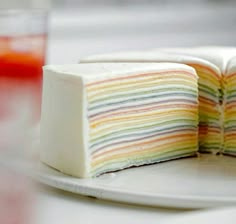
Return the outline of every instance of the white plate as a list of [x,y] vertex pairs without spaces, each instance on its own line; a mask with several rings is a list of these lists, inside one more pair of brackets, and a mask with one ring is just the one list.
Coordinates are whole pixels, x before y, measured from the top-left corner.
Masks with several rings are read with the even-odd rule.
[[135,168],[127,169],[122,171],[106,174],[94,179],[80,179],[71,177],[63,174],[40,163],[34,171],[34,177],[39,181],[50,186],[75,193],[99,198],[122,202],[153,206],[162,206],[184,208],[199,208],[232,205],[236,205],[236,158],[226,156],[202,155],[198,158],[188,158]]

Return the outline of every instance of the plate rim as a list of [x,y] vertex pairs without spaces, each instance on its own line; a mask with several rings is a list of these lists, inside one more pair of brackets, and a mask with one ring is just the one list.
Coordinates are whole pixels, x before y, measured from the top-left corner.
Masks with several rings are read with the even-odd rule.
[[[55,188],[73,193],[105,200],[138,205],[146,206],[175,208],[184,209],[190,209],[209,208],[236,205],[236,197],[226,196],[221,196],[217,197],[211,196],[195,196],[167,194],[160,194],[156,193],[154,195],[145,191],[141,192],[134,192],[121,188],[110,188],[106,186],[92,186],[88,183],[84,184],[79,182],[76,185],[74,181],[72,184],[70,179],[66,180],[65,178],[71,178],[75,181],[83,180],[83,179],[70,176],[63,173],[39,161],[40,166],[46,167],[47,170],[54,171],[51,173],[41,170],[34,170],[32,177],[37,181],[41,183]],[[57,176],[52,173],[60,174]]]

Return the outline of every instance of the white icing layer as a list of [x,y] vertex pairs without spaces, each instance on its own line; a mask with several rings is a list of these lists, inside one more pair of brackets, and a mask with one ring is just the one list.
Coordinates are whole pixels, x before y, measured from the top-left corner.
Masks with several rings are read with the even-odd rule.
[[106,77],[109,76],[109,78],[120,76],[124,76],[132,74],[137,74],[135,73],[143,74],[147,72],[151,73],[154,72],[159,72],[168,70],[175,71],[183,70],[194,73],[194,69],[189,66],[185,65],[180,65],[176,63],[162,63],[156,64],[147,62],[142,64],[138,63],[133,63],[132,65],[129,63],[93,63],[93,65],[83,64],[78,65],[78,64],[54,65],[48,65],[44,67],[44,70],[49,70],[54,72],[58,74],[62,79],[72,81],[76,80],[78,76],[79,77],[83,78],[85,82],[88,81],[97,81]]
[[81,176],[86,177],[88,176],[89,162],[89,158],[87,150],[88,133],[85,127],[86,127],[87,119],[84,113],[84,108],[86,108],[86,103],[84,97],[84,86],[82,78],[78,76],[71,76],[67,77],[58,73],[54,70],[48,69],[47,66],[44,70],[43,93],[41,125],[41,160],[47,164],[59,170],[64,173],[80,177]]
[[230,60],[227,66],[226,76],[228,74],[231,74],[236,73],[236,56]]
[[[103,54],[87,56],[87,57],[81,59],[79,63],[88,63],[109,62],[119,62],[146,63],[165,62],[174,63],[193,64],[197,64],[209,67],[217,74],[220,76],[220,71],[218,67],[214,64],[209,61],[205,60],[202,58],[194,57],[194,53],[191,57],[191,54],[187,55],[179,54],[171,54],[172,50],[170,49],[161,49],[157,51],[159,52],[151,51],[145,51],[121,52],[109,54]],[[173,52],[180,53],[185,53],[185,49],[178,49],[178,50],[174,48]],[[165,52],[165,50],[171,52],[171,53]],[[197,53],[196,56],[198,56]]]
[[222,74],[225,74],[228,62],[229,62],[232,57],[236,56],[236,48],[234,47],[228,47],[210,46],[206,46],[204,47],[184,48],[165,48],[155,49],[154,52],[161,52],[178,53],[198,57],[207,60],[212,63],[216,65],[220,70]]

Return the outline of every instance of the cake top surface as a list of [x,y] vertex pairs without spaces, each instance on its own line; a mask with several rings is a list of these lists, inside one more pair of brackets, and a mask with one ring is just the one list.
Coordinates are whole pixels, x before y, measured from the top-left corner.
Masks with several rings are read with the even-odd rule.
[[220,69],[221,73],[225,73],[226,71],[227,65],[231,58],[235,57],[236,55],[236,48],[234,47],[228,47],[210,46],[206,46],[202,47],[184,48],[165,48],[155,49],[154,52],[163,52],[178,53],[176,54],[182,53],[186,55],[189,55],[201,58],[209,61],[214,64]]
[[71,76],[75,77],[75,76],[87,78],[94,78],[106,76],[119,75],[123,75],[135,73],[155,72],[160,71],[177,71],[182,70],[190,72],[195,73],[194,69],[189,66],[181,64],[173,63],[88,63],[86,64],[76,64],[54,65],[48,65],[43,67],[43,71],[50,71],[58,74]]
[[227,66],[226,74],[231,74],[236,73],[236,57],[233,57],[229,62]]
[[186,55],[183,54],[185,53],[174,53],[174,54],[166,52],[144,51],[132,51],[128,52],[120,52],[108,54],[92,55],[84,58],[79,62],[83,63],[104,62],[131,62],[138,63],[136,62],[148,63],[153,62],[151,63],[164,62],[173,63],[194,64],[202,65],[208,67],[209,67],[218,74],[220,74],[221,73],[218,67],[214,64],[206,60],[197,57]]

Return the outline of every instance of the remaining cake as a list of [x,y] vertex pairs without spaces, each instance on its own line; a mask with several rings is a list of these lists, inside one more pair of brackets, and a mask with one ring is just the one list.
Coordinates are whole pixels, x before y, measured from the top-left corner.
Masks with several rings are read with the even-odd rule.
[[225,72],[224,81],[224,98],[225,102],[224,107],[225,114],[224,115],[224,131],[225,129],[224,138],[224,153],[236,156],[236,56],[229,61]]
[[110,54],[95,55],[84,58],[79,62],[83,63],[104,62],[137,62],[141,63],[152,62],[173,62],[185,64],[193,67],[196,71],[199,77],[199,152],[212,152],[217,153],[221,151],[223,143],[223,129],[222,108],[221,73],[218,67],[212,63],[208,61],[198,58],[194,57],[175,54],[161,53],[153,52],[137,51],[135,52],[122,52]]
[[165,52],[169,52],[172,54],[177,54],[182,53],[182,54],[194,56],[205,59],[213,63],[220,69],[221,73],[221,81],[222,103],[222,111],[223,129],[222,138],[224,139],[222,148],[222,152],[225,154],[235,155],[236,147],[234,138],[236,135],[236,130],[235,126],[236,115],[234,112],[235,108],[234,107],[234,97],[236,86],[234,81],[235,61],[234,57],[236,56],[236,47],[215,47],[200,47],[190,48],[156,49],[155,53]]
[[[48,165],[57,169],[64,173],[78,177],[93,177],[106,172],[120,170],[128,167],[154,163],[184,157],[195,155],[198,150],[198,94],[197,75],[194,69],[185,65],[170,63],[96,63],[87,64],[48,66],[44,67],[43,96],[41,126],[41,160]],[[217,69],[209,66],[204,69],[213,77],[217,77]],[[212,94],[212,103],[216,94]]]

